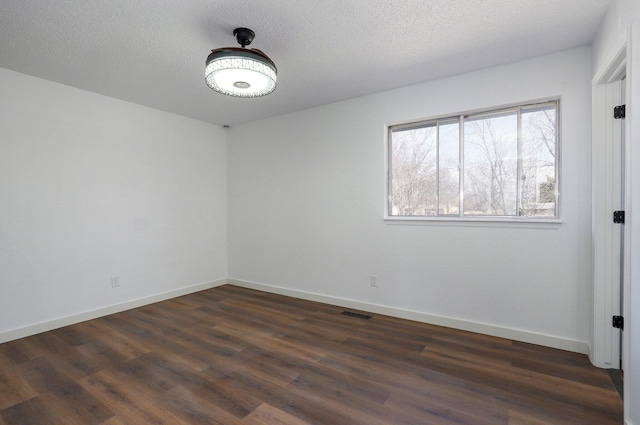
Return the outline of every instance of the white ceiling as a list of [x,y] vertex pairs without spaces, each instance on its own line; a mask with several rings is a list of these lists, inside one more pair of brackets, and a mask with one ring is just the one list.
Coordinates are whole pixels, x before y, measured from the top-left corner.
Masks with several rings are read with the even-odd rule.
[[[0,67],[13,70],[215,124],[234,125],[346,99],[580,46],[591,43],[611,0],[260,0],[0,0]],[[204,84],[204,61],[212,48],[238,46],[231,32],[240,25],[253,29],[257,35],[251,46],[264,51],[278,66],[278,86],[274,93],[258,99],[231,98],[214,92]]]

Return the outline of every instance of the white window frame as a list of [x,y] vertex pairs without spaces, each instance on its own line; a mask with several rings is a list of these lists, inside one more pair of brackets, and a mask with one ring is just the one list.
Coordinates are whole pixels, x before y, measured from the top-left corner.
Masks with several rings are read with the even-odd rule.
[[[558,229],[562,223],[561,212],[562,157],[561,152],[561,97],[554,97],[490,108],[475,110],[433,117],[390,123],[386,124],[384,128],[384,185],[385,189],[384,210],[384,221],[388,224],[413,225],[437,225],[504,227]],[[460,185],[459,194],[461,201],[458,215],[417,216],[403,215],[392,215],[390,210],[391,206],[391,132],[393,128],[406,126],[425,125],[438,121],[459,120],[461,135],[463,131],[464,118],[470,116],[490,115],[515,109],[547,104],[555,102],[557,115],[556,130],[556,217],[510,216],[482,216],[464,215],[463,197],[464,149],[462,135],[459,141],[460,155],[459,159],[460,179]]]

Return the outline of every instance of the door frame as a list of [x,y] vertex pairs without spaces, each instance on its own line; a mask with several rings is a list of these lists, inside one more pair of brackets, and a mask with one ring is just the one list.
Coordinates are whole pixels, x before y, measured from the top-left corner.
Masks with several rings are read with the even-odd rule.
[[[629,225],[624,225],[624,268],[620,271],[620,225],[612,222],[612,212],[620,208],[621,184],[619,170],[620,151],[616,152],[616,145],[622,136],[620,124],[613,121],[613,107],[620,103],[620,81],[623,76],[630,76],[630,28],[626,28],[624,37],[620,39],[613,50],[609,61],[597,72],[592,80],[592,224],[593,280],[593,310],[592,337],[590,355],[591,362],[598,367],[618,369],[620,365],[619,358],[623,359],[623,369],[627,369],[629,358],[629,335],[612,327],[612,315],[619,315],[629,317],[628,297],[630,284],[630,244]],[[625,118],[624,122],[627,141],[624,145],[625,170],[624,185],[626,208],[630,205],[630,173],[631,169],[629,148],[630,120]],[[621,272],[623,277],[625,304],[620,312],[620,276]],[[630,99],[630,81],[627,77],[625,96],[627,103]],[[620,338],[625,352],[620,352]]]

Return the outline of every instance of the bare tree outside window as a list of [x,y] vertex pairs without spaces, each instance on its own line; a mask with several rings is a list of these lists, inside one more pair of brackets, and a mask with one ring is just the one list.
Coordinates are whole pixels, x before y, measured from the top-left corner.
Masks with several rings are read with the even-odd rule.
[[557,127],[558,100],[541,103],[392,127],[389,133],[389,215],[395,216],[511,217],[516,216],[550,218],[557,217],[558,134]]
[[522,180],[521,215],[528,216],[556,216],[556,157],[557,121],[555,107],[546,106],[522,111]]
[[489,117],[482,117],[466,120],[464,126],[464,215],[481,215],[504,216],[516,214],[517,200],[516,196],[518,175],[517,170],[517,113]]
[[391,195],[394,215],[435,215],[437,179],[437,163],[436,126],[427,126],[425,127],[403,129],[393,132],[393,142],[391,146],[392,168],[392,176]]

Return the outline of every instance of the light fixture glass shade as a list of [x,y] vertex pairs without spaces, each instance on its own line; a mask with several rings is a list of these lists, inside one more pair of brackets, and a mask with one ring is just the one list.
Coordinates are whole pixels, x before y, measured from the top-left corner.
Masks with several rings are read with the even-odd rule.
[[214,49],[207,59],[205,70],[205,80],[208,86],[214,90],[226,95],[240,97],[257,97],[266,95],[274,91],[276,87],[277,71],[272,61],[263,53],[256,49],[232,48]]

